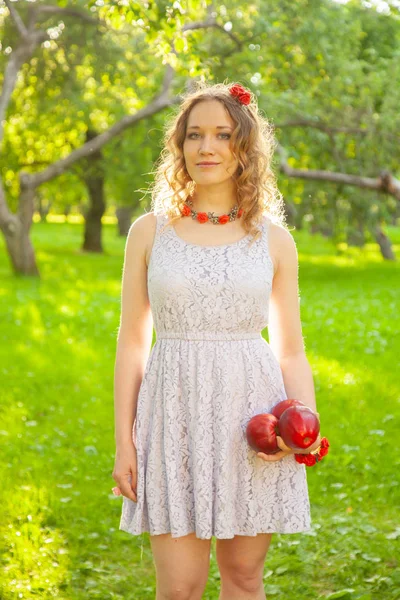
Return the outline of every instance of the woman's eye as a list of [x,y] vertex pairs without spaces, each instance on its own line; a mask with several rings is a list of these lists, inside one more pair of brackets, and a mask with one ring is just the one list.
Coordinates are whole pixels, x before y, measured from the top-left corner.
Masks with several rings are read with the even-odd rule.
[[[193,137],[191,136],[196,136],[200,134],[196,133],[190,133],[192,134],[188,134],[187,138],[190,139]],[[218,134],[222,136],[226,136],[228,137],[224,139],[229,139],[231,137],[230,134],[226,133],[220,133],[222,134]]]

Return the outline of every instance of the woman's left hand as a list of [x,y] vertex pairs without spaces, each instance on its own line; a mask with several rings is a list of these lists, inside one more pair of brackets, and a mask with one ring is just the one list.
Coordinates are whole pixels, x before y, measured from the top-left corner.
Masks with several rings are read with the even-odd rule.
[[277,461],[290,454],[307,454],[317,449],[321,442],[321,438],[319,434],[317,438],[312,445],[305,449],[301,450],[294,450],[288,447],[280,436],[277,436],[277,444],[280,449],[277,453],[270,455],[260,452],[257,453],[257,456],[268,462]]

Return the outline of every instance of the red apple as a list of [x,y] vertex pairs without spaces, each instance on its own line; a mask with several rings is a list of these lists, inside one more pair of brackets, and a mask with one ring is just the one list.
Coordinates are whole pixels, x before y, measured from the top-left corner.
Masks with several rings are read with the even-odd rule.
[[320,423],[317,415],[313,410],[306,406],[299,406],[295,405],[285,410],[279,420],[279,427],[280,435],[287,446],[295,450],[305,449],[312,445],[317,439],[320,429]]
[[279,420],[284,411],[288,408],[292,406],[297,405],[305,406],[304,403],[299,400],[293,399],[285,399],[276,404],[271,411],[271,415],[272,414]]
[[278,420],[274,415],[267,413],[262,413],[251,418],[246,427],[246,435],[248,443],[256,452],[262,452],[266,454],[274,454],[280,451],[276,439],[279,432],[277,428]]

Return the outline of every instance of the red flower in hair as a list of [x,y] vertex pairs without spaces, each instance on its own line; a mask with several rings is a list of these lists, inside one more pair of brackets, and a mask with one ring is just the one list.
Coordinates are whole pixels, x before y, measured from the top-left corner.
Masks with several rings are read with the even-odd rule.
[[229,88],[229,91],[231,95],[238,98],[238,99],[242,104],[249,105],[251,101],[251,94],[240,85],[239,84],[235,84]]

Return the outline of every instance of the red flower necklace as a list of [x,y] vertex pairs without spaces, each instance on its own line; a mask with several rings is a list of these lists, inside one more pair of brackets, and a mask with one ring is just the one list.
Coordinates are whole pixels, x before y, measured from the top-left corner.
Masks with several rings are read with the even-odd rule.
[[228,214],[219,215],[215,215],[214,212],[197,212],[192,208],[193,204],[192,200],[188,197],[185,201],[185,203],[180,211],[182,216],[192,216],[193,219],[201,223],[209,221],[215,224],[224,224],[230,221],[236,220],[236,218],[240,218],[243,212],[243,209],[238,209],[238,205],[235,205]]

